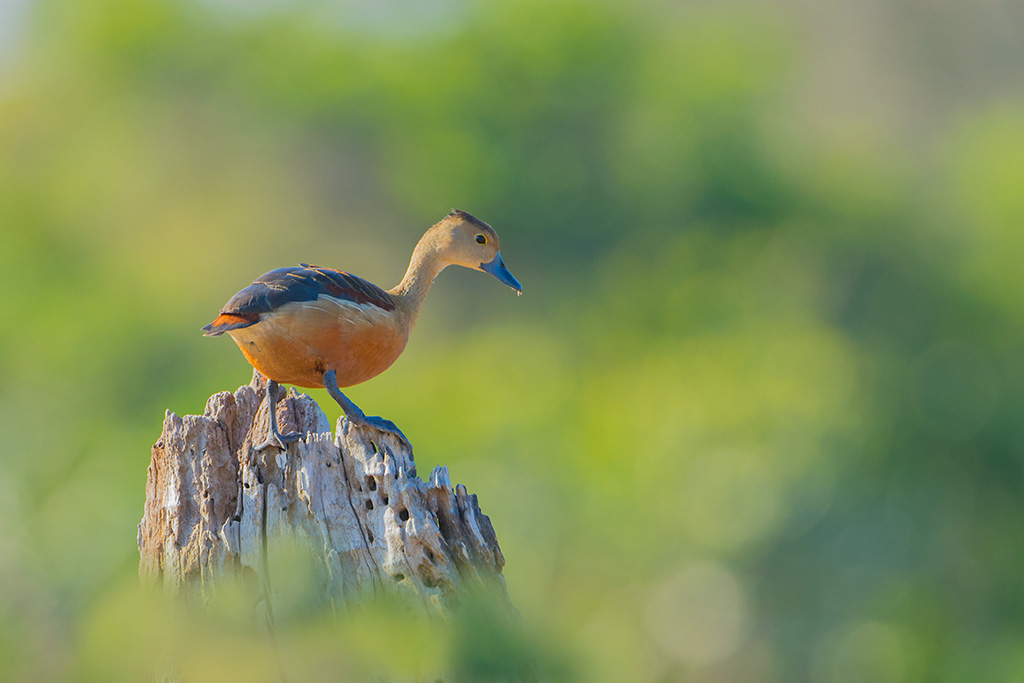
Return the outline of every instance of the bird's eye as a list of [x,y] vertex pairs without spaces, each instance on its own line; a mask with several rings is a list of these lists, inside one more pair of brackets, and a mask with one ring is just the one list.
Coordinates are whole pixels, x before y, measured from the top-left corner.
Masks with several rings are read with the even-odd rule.
[[486,244],[487,240],[485,236],[482,234],[478,234],[475,239],[478,244]]

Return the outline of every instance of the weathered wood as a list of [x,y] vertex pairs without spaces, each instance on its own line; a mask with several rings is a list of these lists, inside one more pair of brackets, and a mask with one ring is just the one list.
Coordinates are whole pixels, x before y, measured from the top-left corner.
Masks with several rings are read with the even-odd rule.
[[311,557],[323,603],[339,614],[378,595],[391,595],[421,606],[429,616],[444,618],[457,608],[462,592],[484,586],[515,614],[508,600],[502,570],[504,560],[489,519],[462,484],[453,489],[446,467],[437,467],[424,482],[417,475],[412,451],[395,437],[370,429],[356,429],[341,417],[334,436],[324,414],[310,397],[292,391],[277,406],[281,431],[302,430],[308,436],[283,452],[271,447],[257,454],[252,448],[268,433],[264,380],[257,372],[249,385],[211,396],[202,416],[166,414],[161,436],[153,447],[147,482],[145,509],[138,533],[141,578],[194,605],[202,606],[211,600],[223,578],[256,577],[260,600],[271,611],[273,594],[290,576],[274,572],[275,554],[301,549]]

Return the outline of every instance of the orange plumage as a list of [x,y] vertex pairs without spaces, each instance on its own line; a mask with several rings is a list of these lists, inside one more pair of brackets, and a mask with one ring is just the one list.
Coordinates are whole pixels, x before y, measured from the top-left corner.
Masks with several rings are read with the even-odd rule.
[[323,374],[328,367],[335,370],[339,387],[353,386],[372,378],[390,367],[405,348],[409,332],[402,323],[400,315],[368,305],[353,304],[323,297],[314,302],[286,305],[265,316],[260,323],[228,331],[250,363],[266,376],[279,382],[310,388],[323,387]]

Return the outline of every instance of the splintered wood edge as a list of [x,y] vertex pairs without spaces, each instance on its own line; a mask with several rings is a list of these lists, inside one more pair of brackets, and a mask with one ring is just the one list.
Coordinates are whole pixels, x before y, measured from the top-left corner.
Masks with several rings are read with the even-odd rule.
[[252,449],[269,430],[264,380],[255,372],[252,382],[232,393],[222,392],[209,397],[203,416],[166,414],[161,436],[153,446],[148,470],[144,513],[138,532],[141,579],[192,601],[207,602],[225,577],[256,576],[265,595],[273,595],[275,583],[289,580],[288,572],[273,570],[289,549],[301,548],[314,559],[317,582],[325,603],[341,612],[373,595],[393,595],[423,606],[428,613],[443,617],[458,606],[461,593],[482,585],[510,606],[502,572],[504,560],[491,522],[462,484],[453,489],[447,467],[438,467],[424,480],[418,477],[412,449],[392,435],[350,424],[343,416],[332,433],[326,416],[308,395],[289,392],[276,406],[281,431],[302,430],[307,436],[284,451],[271,448],[256,454]]

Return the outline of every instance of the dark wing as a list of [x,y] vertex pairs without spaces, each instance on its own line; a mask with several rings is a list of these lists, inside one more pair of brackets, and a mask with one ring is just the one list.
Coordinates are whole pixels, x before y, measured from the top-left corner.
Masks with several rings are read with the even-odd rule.
[[280,268],[267,273],[233,296],[222,309],[219,317],[203,328],[205,336],[217,336],[226,331],[249,326],[259,321],[262,315],[273,311],[286,304],[314,300],[323,295],[363,305],[372,305],[387,311],[395,311],[396,303],[392,296],[380,288],[356,276],[333,269],[302,264],[297,267]]

